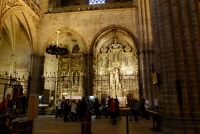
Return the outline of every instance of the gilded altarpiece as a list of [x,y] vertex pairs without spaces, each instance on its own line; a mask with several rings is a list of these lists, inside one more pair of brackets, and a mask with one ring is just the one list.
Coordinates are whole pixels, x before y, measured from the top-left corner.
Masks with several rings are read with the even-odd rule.
[[106,95],[107,96],[109,95],[114,98],[117,96],[119,100],[121,105],[125,105],[127,102],[127,95],[131,93],[135,99],[139,100],[138,76],[138,60],[137,53],[136,49],[132,49],[132,48],[128,43],[124,43],[119,41],[120,42],[119,44],[117,40],[114,40],[113,43],[109,44],[103,45],[94,57],[93,61],[94,61],[93,65],[94,73],[94,79],[93,83],[94,85],[93,90],[94,96],[100,98]]
[[84,65],[84,54],[82,53],[70,53],[65,56],[61,56],[59,59],[58,68],[58,79],[57,94],[57,98],[66,97],[64,98],[76,99],[80,98],[84,95],[83,84]]

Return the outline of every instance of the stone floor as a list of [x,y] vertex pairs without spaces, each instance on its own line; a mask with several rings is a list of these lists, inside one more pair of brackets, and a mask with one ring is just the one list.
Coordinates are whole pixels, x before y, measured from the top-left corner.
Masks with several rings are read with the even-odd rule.
[[[54,116],[52,115],[40,115],[34,122],[34,134],[80,134],[81,132],[81,123],[77,122],[63,122],[63,119],[54,119]],[[122,116],[120,121],[119,118],[116,125],[111,125],[111,120],[109,119],[104,118],[104,117],[100,119],[95,119],[94,115],[93,117],[92,115],[92,134],[127,134],[126,131],[126,120],[125,116]],[[152,127],[152,120],[144,120],[143,123],[139,122],[138,123],[130,122],[129,120],[129,134],[161,134],[161,132],[154,132],[149,129]],[[26,120],[26,117],[22,118],[18,119],[20,120]]]

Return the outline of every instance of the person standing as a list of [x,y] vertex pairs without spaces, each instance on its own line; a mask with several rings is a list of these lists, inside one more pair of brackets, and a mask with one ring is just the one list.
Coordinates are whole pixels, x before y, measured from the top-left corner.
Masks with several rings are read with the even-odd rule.
[[61,120],[62,117],[61,112],[62,112],[61,105],[61,100],[59,99],[56,105],[56,110],[57,108],[55,119],[59,116]]
[[99,98],[95,98],[95,102],[94,102],[93,106],[95,110],[96,118],[95,119],[99,118],[97,117],[101,118],[100,113],[100,108],[99,110],[100,105],[98,99]]
[[145,97],[143,96],[141,96],[141,103],[142,117],[145,118],[146,118],[146,114],[145,103]]
[[10,101],[11,95],[9,93],[7,96],[6,94],[6,99],[4,101],[3,99],[1,103],[0,104],[0,108],[3,116],[4,115],[6,114],[6,109],[9,99]]
[[109,108],[110,112],[112,120],[113,120],[112,125],[116,125],[116,118],[117,106],[116,101],[113,99],[112,98],[109,106]]
[[71,119],[72,123],[74,120],[77,121],[77,117],[76,112],[77,106],[75,100],[73,100],[71,104]]
[[81,100],[79,99],[77,103],[76,114],[79,121],[81,120]]
[[133,108],[134,118],[135,116],[134,121],[135,122],[139,121],[138,120],[139,106],[139,104],[137,100],[134,100]]
[[116,117],[120,117],[119,118],[121,121],[120,110],[119,105],[119,101],[117,97],[117,95],[115,100],[116,104]]
[[14,114],[13,101],[11,100],[9,100],[7,104],[6,109],[5,115],[8,116],[10,116],[11,118],[11,114],[12,114],[12,118],[14,118]]
[[107,112],[106,119],[109,115],[110,117],[110,109],[109,111],[111,99],[110,96],[108,96],[107,101],[107,105],[106,112]]
[[11,125],[11,118],[8,116],[4,116],[2,119],[0,129],[0,134],[12,134],[10,127]]
[[15,116],[17,117],[15,118],[19,118],[17,111],[16,112],[17,106],[17,102],[14,102],[13,108]]
[[71,108],[70,104],[69,99],[66,99],[64,103],[64,109],[63,107],[64,111],[64,122],[70,121],[68,119],[68,118],[70,111],[70,106]]
[[101,109],[102,107],[101,114],[104,116],[106,113],[106,106],[105,99],[102,99],[101,104]]
[[80,118],[81,120],[82,116],[86,115],[87,108],[87,104],[85,98],[86,97],[83,97],[81,102],[80,105]]
[[22,99],[22,114],[25,114],[26,112],[26,106],[27,100],[26,96],[23,96]]

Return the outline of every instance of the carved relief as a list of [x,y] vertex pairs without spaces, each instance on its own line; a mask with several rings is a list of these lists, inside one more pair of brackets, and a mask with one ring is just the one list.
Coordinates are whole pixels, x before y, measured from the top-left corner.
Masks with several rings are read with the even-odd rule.
[[83,87],[83,83],[84,65],[84,56],[83,54],[78,52],[79,53],[71,53],[65,56],[61,56],[59,59],[58,68],[58,77],[63,78],[58,84],[58,90],[57,95],[61,97],[78,96],[83,96],[84,94]]
[[39,7],[31,0],[24,0],[24,2],[21,0],[3,0],[3,4],[2,8],[3,6],[2,13],[2,18],[8,10],[16,6],[21,6],[25,4],[25,3],[39,16],[41,16],[41,11]]
[[132,49],[129,44],[125,44],[119,43],[118,39],[114,39],[112,43],[102,46],[99,51],[97,49],[97,56],[94,57],[93,64],[94,73],[95,75],[93,83],[94,85],[94,95],[97,97],[101,97],[102,94],[106,94],[111,96],[115,98],[116,94],[121,102],[121,105],[125,105],[125,103],[123,100],[126,96],[129,93],[133,94],[134,98],[139,100],[138,78],[138,63],[137,52]]
[[5,0],[2,7],[3,7],[2,11],[3,15],[11,8],[15,6],[16,6],[20,5],[18,0]]

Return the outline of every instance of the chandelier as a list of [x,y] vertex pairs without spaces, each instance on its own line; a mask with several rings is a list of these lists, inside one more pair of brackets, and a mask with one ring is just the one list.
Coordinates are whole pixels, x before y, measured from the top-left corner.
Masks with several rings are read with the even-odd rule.
[[61,44],[60,45],[58,39],[60,31],[61,30],[57,29],[57,40],[56,44],[51,43],[46,49],[46,53],[53,55],[65,55],[69,53],[68,49]]

